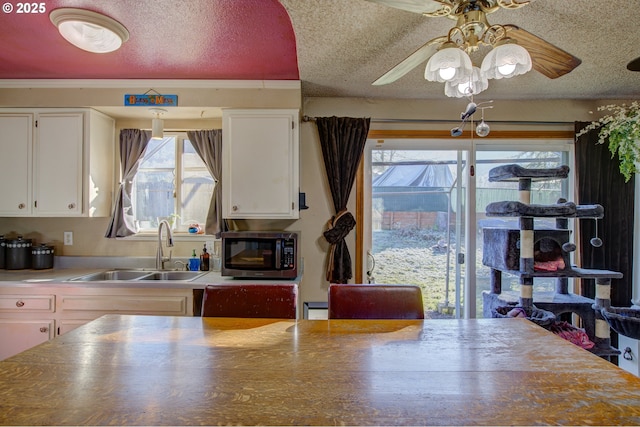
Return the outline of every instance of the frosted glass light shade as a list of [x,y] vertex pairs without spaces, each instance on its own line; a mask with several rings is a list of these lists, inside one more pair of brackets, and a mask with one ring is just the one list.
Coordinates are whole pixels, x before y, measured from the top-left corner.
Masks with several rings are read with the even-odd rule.
[[488,80],[481,72],[480,68],[473,66],[471,75],[467,79],[463,79],[457,82],[453,81],[449,81],[445,83],[445,95],[458,98],[473,95],[480,93],[488,88]]
[[526,49],[514,43],[506,43],[494,47],[485,57],[481,66],[481,72],[489,79],[497,79],[508,78],[526,73],[531,70],[532,64],[531,57]]
[[152,139],[163,139],[164,120],[158,118],[154,118],[152,121]]
[[472,73],[472,64],[468,55],[461,49],[457,47],[447,47],[436,52],[429,60],[425,69],[425,79],[429,81],[445,82],[452,81],[456,82],[466,78]]
[[114,51],[121,47],[122,43],[128,40],[129,36],[128,30],[121,24],[111,18],[89,10],[69,8],[60,8],[52,11],[49,16],[51,21],[57,27],[59,32],[68,42],[81,49],[94,53],[106,53]]

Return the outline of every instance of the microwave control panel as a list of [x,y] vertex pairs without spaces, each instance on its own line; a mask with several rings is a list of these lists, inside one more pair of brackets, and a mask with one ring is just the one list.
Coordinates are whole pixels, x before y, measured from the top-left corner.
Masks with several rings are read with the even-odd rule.
[[294,260],[295,252],[295,241],[292,239],[285,239],[283,242],[283,246],[282,267],[285,268],[291,268],[291,269],[295,267],[295,258]]

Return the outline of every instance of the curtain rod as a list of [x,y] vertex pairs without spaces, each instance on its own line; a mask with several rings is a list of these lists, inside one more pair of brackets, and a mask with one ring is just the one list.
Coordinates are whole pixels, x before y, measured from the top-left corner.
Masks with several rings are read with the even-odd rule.
[[[401,119],[379,118],[371,118],[371,123],[439,123],[443,124],[456,123],[460,123],[460,120],[446,120],[424,119]],[[494,120],[484,120],[489,123],[500,124],[514,124],[537,125],[573,125],[574,122],[550,121],[516,121]],[[304,115],[302,118],[302,122],[316,122],[316,117]]]

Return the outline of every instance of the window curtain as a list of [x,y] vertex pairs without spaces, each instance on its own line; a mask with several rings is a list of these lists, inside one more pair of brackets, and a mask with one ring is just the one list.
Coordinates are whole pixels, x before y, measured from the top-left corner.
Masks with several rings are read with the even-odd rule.
[[316,122],[327,176],[334,206],[335,214],[328,222],[324,237],[330,244],[327,267],[326,278],[330,283],[347,283],[352,277],[352,267],[351,258],[346,243],[344,239],[355,225],[356,221],[352,214],[347,211],[347,204],[368,134],[370,122],[370,118],[340,118],[335,117],[317,118]]
[[215,182],[213,194],[208,211],[205,227],[205,232],[219,238],[222,232],[227,230],[226,225],[222,218],[222,188],[220,183],[222,168],[222,130],[221,129],[211,130],[187,131],[187,135],[195,150],[206,165]]
[[120,139],[119,144],[122,181],[120,182],[110,223],[106,232],[105,237],[109,238],[124,237],[132,235],[137,232],[138,228],[135,222],[131,197],[133,180],[137,172],[139,163],[151,137],[151,132],[137,129],[123,129],[120,133]]
[[[623,273],[623,279],[611,279],[611,302],[612,306],[629,307],[632,296],[632,272],[634,223],[634,179],[625,184],[623,175],[619,171],[619,159],[617,154],[612,158],[607,144],[598,144],[598,130],[596,129],[576,139],[576,158],[575,162],[578,193],[578,203],[583,204],[601,204],[604,209],[604,218],[598,221],[597,231],[604,244],[599,248],[591,246],[590,241],[595,235],[595,220],[580,219],[580,250],[582,267],[587,268],[604,269]],[[596,295],[593,280],[583,280],[583,295],[592,298]],[[577,133],[590,123],[576,122],[575,129]]]

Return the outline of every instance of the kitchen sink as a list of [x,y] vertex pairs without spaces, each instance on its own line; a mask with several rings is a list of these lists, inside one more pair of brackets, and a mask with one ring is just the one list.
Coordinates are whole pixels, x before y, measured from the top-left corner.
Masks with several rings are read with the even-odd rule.
[[89,274],[71,279],[71,281],[112,281],[117,280],[121,281],[126,280],[135,280],[150,274],[150,272],[146,271],[112,270],[114,271],[106,271]]
[[139,278],[139,280],[160,280],[175,281],[173,280],[182,281],[188,281],[193,280],[203,275],[205,272],[193,271],[157,271]]
[[160,271],[138,270],[110,270],[108,271],[98,272],[85,275],[70,279],[70,281],[75,282],[113,281],[127,281],[150,280],[179,281],[189,281],[195,279],[206,273],[198,271]]

